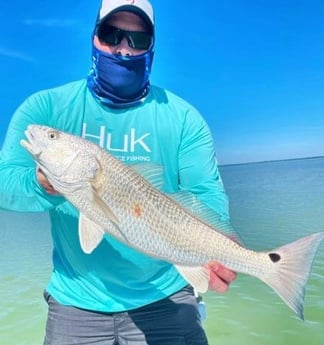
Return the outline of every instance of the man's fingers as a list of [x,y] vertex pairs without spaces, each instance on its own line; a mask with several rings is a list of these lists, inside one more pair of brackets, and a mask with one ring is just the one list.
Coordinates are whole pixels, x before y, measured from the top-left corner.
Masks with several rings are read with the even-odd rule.
[[205,266],[210,270],[209,290],[214,290],[220,293],[226,292],[228,289],[230,284],[236,277],[236,273],[219,264],[216,262],[212,262]]
[[44,173],[43,173],[41,169],[38,169],[37,172],[37,178],[40,185],[45,189],[48,194],[54,195],[58,194],[58,193],[49,182],[46,177]]
[[228,283],[231,283],[236,277],[237,276],[236,273],[217,263],[213,263],[209,265],[211,271],[216,274],[219,278]]

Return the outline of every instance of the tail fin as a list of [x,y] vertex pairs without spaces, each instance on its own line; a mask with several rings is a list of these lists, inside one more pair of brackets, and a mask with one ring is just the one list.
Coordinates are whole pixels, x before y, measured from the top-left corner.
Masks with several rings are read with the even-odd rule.
[[296,241],[281,247],[271,252],[268,252],[269,258],[272,262],[272,269],[267,272],[260,278],[267,284],[276,291],[283,300],[297,315],[300,319],[304,320],[303,310],[303,306],[305,294],[305,286],[308,280],[310,274],[312,263],[319,245],[324,238],[324,231],[307,236]]

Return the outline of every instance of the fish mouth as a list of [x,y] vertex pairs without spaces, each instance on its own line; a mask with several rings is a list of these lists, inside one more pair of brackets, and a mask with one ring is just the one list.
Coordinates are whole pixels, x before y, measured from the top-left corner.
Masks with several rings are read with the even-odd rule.
[[34,146],[35,139],[31,129],[33,129],[29,127],[24,131],[25,137],[26,135],[27,140],[23,139],[20,142],[20,144],[31,154],[35,157],[39,157],[42,151],[40,149],[36,149],[35,144]]

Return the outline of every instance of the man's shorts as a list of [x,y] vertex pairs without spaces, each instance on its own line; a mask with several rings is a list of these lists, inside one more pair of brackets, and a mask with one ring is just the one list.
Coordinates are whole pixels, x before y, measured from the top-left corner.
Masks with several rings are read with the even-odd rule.
[[146,306],[126,312],[112,313],[96,312],[59,304],[52,296],[45,292],[44,297],[48,304],[48,315],[44,345],[122,345],[204,345],[208,344],[205,332],[202,327],[196,298],[191,287],[187,286],[172,296]]

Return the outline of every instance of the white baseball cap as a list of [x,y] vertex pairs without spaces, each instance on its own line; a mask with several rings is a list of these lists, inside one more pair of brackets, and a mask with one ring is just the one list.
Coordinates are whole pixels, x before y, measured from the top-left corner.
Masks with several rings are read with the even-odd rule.
[[137,14],[146,20],[154,28],[154,15],[153,8],[150,2],[146,0],[102,0],[102,2],[99,13],[99,22],[107,16],[120,11],[128,11]]

